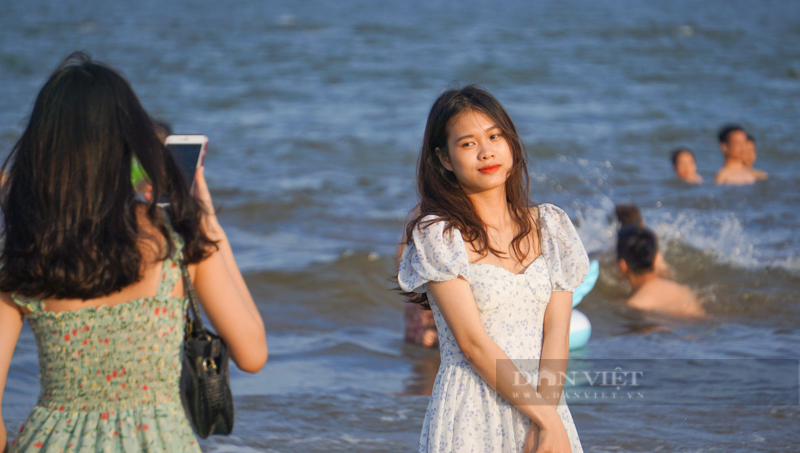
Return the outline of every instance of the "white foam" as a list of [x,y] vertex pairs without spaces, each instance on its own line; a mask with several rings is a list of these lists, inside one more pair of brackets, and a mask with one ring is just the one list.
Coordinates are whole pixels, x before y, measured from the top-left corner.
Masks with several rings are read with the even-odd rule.
[[238,445],[228,444],[216,444],[210,446],[210,452],[227,453],[231,452],[242,453],[269,453],[273,452],[277,453],[278,451],[270,448],[264,449],[256,449],[251,447]]
[[616,241],[616,224],[609,222],[609,217],[614,210],[614,204],[612,200],[604,195],[599,195],[593,205],[587,204],[579,207],[575,212],[575,219],[579,226],[577,229],[586,250],[589,254],[604,252],[613,248]]
[[651,211],[643,212],[646,222],[657,234],[661,240],[661,247],[664,252],[668,246],[669,241],[677,241],[711,254],[719,261],[747,268],[754,268],[764,264],[756,257],[754,245],[746,234],[743,226],[734,213],[718,213],[684,210],[676,213],[661,211]]
[[[750,234],[735,213],[727,212],[684,210],[673,212],[663,209],[642,209],[642,215],[646,224],[658,235],[662,253],[668,250],[670,242],[675,241],[687,245],[711,256],[717,261],[743,268],[752,269],[771,267],[780,268],[792,272],[800,271],[800,258],[795,256],[777,257],[760,244],[758,235]],[[608,197],[600,195],[590,204],[584,204],[575,211],[575,220],[579,225],[578,232],[588,253],[602,253],[612,251],[616,243],[617,223],[608,219],[614,219],[614,204]],[[766,242],[769,238],[761,238]]]

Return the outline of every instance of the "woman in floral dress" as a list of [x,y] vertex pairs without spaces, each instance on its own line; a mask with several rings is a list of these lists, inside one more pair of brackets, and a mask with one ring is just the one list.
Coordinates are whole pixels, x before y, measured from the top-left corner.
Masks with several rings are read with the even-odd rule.
[[[201,167],[196,174],[196,194],[190,194],[174,161],[157,137],[153,124],[128,84],[117,72],[78,53],[69,57],[52,75],[38,95],[27,127],[3,167],[7,176],[0,192],[4,221],[0,276],[0,400],[6,381],[9,365],[24,319],[29,321],[37,341],[41,389],[39,400],[9,447],[12,452],[46,451],[51,452],[163,452],[200,451],[180,401],[179,383],[186,303],[180,275],[180,259],[185,257],[198,297],[215,330],[228,342],[231,357],[242,370],[256,373],[266,361],[267,351],[263,322],[236,264],[227,239],[216,218]],[[139,203],[131,183],[131,162],[136,157],[152,180],[151,202]],[[0,422],[0,447],[11,437]],[[169,198],[170,208],[162,211],[155,202]]]

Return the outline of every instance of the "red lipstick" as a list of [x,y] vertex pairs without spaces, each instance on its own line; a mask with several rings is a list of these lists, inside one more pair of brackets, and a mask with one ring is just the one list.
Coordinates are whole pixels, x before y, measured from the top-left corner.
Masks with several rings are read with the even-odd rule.
[[485,167],[479,169],[480,172],[485,174],[492,173],[496,171],[500,168],[500,165],[493,165]]

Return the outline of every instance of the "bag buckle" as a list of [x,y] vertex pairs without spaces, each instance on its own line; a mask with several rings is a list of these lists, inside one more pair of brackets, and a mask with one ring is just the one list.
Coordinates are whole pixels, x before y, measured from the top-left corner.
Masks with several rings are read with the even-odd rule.
[[217,370],[217,366],[214,360],[210,358],[205,358],[202,363],[202,366],[204,371],[208,371],[209,365],[209,363],[212,369],[216,371]]

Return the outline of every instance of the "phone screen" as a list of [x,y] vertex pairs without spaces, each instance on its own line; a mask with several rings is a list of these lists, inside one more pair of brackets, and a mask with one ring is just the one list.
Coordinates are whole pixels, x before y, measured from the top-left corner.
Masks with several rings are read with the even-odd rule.
[[202,148],[202,144],[168,144],[167,146],[179,167],[184,180],[189,188],[192,186],[196,169],[197,168],[199,156]]

